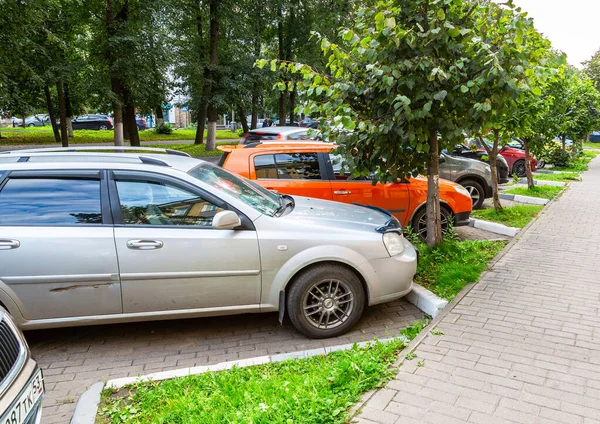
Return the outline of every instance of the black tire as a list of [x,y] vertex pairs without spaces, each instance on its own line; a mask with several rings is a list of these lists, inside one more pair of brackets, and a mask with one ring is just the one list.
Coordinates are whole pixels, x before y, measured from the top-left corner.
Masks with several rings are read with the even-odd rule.
[[104,124],[102,124],[98,126],[98,130],[108,130],[108,126]]
[[[362,315],[365,305],[365,292],[359,277],[351,270],[341,265],[331,264],[322,264],[310,268],[302,272],[294,278],[287,296],[287,309],[288,315],[296,329],[307,337],[317,339],[335,337],[345,333],[355,325]],[[312,293],[318,293],[318,297]]]
[[[420,208],[414,216],[411,223],[412,231],[424,241],[426,238],[427,233],[426,224],[426,206]],[[452,214],[446,207],[442,206],[441,209],[442,233],[445,234],[447,230],[449,223],[454,222]]]
[[520,177],[522,177],[526,176],[526,167],[525,160],[521,159],[514,162],[512,170],[513,175],[515,174]]
[[546,161],[544,159],[540,159],[537,163],[536,165],[536,169],[543,169],[546,165]]
[[484,202],[486,195],[485,191],[481,184],[476,181],[472,180],[465,180],[460,182],[461,185],[468,190],[471,195],[473,202],[473,209],[480,209]]
[[28,127],[32,127],[36,126],[32,123],[31,123],[26,126]]

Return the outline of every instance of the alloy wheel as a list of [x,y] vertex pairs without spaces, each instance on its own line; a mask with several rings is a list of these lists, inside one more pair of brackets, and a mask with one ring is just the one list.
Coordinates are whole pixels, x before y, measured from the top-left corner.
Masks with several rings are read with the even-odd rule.
[[320,329],[329,329],[337,327],[341,325],[349,319],[354,308],[354,295],[349,285],[342,280],[332,279],[326,279],[315,284],[309,289],[304,297],[302,304],[304,315],[308,322],[313,326]]
[[[427,231],[427,215],[425,212],[419,219],[417,223],[417,228],[416,230],[419,237],[424,240],[426,239]],[[447,213],[446,215],[442,209],[440,216],[441,220],[442,233],[445,234],[448,227],[448,218]]]
[[473,186],[465,186],[465,188],[469,193],[472,199],[473,206],[475,206],[479,201],[481,197],[481,194],[477,188]]

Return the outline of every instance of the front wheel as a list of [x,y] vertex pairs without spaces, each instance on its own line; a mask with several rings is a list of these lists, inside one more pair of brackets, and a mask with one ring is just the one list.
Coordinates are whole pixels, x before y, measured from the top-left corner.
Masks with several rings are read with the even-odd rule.
[[108,130],[108,126],[103,124],[98,126],[98,130]]
[[[426,240],[427,232],[427,218],[426,207],[422,207],[414,216],[412,222],[412,229],[423,241]],[[453,222],[451,213],[445,208],[441,206],[440,216],[441,220],[442,234],[446,234],[446,233],[451,222]]]
[[536,168],[539,169],[543,169],[546,165],[546,163],[544,159],[540,159],[537,163]]
[[521,159],[522,160],[518,160],[513,164],[513,168],[512,173],[518,175],[516,176],[522,177],[526,176],[526,167],[525,160]]
[[473,204],[472,209],[480,209],[482,206],[485,199],[485,192],[481,184],[473,180],[465,180],[460,183],[469,193],[471,196]]
[[365,304],[365,293],[361,282],[355,273],[344,266],[333,264],[324,264],[315,266],[303,272],[296,277],[288,293],[287,304],[288,315],[296,329],[309,338],[324,338],[335,337],[345,333],[355,325],[362,315]]
[[36,126],[32,123],[31,123],[26,126],[28,127],[32,127]]

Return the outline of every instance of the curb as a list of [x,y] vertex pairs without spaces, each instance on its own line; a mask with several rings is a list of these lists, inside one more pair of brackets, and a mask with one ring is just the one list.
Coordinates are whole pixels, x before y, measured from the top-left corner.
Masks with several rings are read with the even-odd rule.
[[[566,182],[553,181],[541,180],[535,180],[534,178],[534,185],[539,185],[543,186],[543,185],[547,186],[564,187],[566,186]],[[520,184],[527,184],[527,180],[523,178],[522,178],[518,180],[519,185]]]
[[432,292],[418,284],[414,284],[411,292],[404,298],[409,302],[425,313],[433,318],[437,317],[444,308],[448,305],[448,301],[440,298]]
[[323,355],[338,351],[350,350],[355,346],[364,347],[375,341],[384,343],[395,340],[401,340],[407,343],[411,341],[404,336],[395,337],[340,345],[280,354],[262,356],[241,360],[224,362],[208,366],[201,366],[172,370],[133,377],[127,377],[110,380],[106,382],[98,382],[93,385],[79,398],[70,424],[94,424],[96,419],[101,398],[101,392],[105,389],[119,389],[127,385],[150,381],[160,381],[173,378],[227,370],[235,367],[242,368],[250,366],[281,362],[288,360],[309,358],[314,356]]
[[502,235],[513,237],[521,231],[521,229],[514,227],[509,227],[502,224],[487,221],[473,218],[470,218],[469,226]]
[[104,387],[104,382],[98,382],[94,384],[79,398],[72,418],[69,424],[94,424],[95,422],[98,408],[101,398],[101,393]]
[[508,194],[500,193],[499,196],[501,199],[514,201],[516,202],[529,204],[540,205],[545,205],[550,201],[547,199],[539,198],[535,197],[519,195],[512,194]]

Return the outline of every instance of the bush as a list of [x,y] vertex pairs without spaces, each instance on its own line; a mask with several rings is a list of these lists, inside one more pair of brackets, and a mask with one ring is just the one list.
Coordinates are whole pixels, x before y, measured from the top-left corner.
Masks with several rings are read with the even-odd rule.
[[173,131],[173,129],[170,123],[164,123],[155,129],[155,132],[158,134],[165,134],[167,135],[172,133]]
[[558,167],[562,167],[566,168],[573,165],[573,159],[569,151],[562,151],[562,149],[558,149],[560,150],[555,150],[550,153],[549,157],[549,161],[553,166]]
[[244,135],[244,131],[243,128],[239,128],[237,131],[237,135],[240,137],[242,137]]

